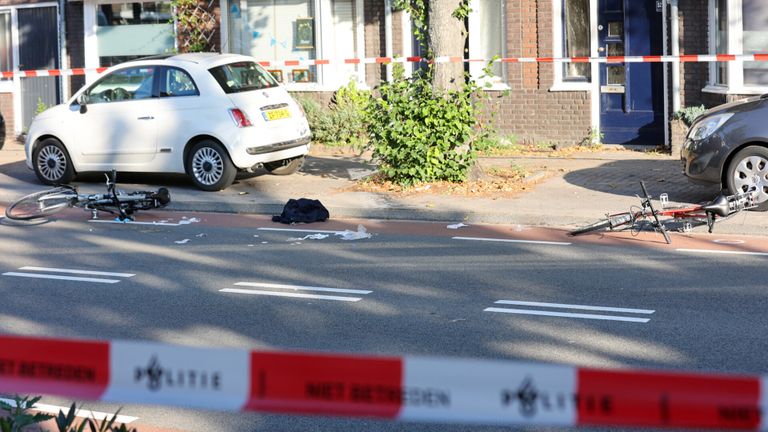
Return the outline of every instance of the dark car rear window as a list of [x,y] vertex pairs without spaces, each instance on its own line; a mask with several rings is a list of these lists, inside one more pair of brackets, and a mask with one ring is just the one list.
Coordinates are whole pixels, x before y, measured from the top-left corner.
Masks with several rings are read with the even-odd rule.
[[275,87],[279,85],[270,73],[266,71],[254,62],[237,62],[216,67],[209,70],[221,87],[226,93],[235,93],[262,89],[266,88]]

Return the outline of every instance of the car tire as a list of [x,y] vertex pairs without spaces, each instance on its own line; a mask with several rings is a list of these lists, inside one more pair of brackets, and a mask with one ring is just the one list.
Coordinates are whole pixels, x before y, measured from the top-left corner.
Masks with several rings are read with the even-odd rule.
[[74,168],[70,157],[66,149],[61,142],[54,138],[46,138],[37,145],[33,152],[32,162],[35,173],[40,182],[47,185],[67,184],[73,180],[75,176]]
[[745,193],[755,187],[758,206],[752,210],[759,211],[768,211],[768,148],[760,146],[749,146],[736,153],[729,164],[727,171],[725,182],[730,194]]
[[271,174],[276,175],[288,175],[296,173],[303,165],[305,158],[304,156],[299,156],[299,157],[275,161],[273,162],[267,162],[263,164],[264,168]]
[[237,172],[228,154],[222,145],[212,140],[203,140],[194,145],[190,150],[187,156],[186,165],[187,172],[194,183],[199,189],[206,191],[217,191],[225,189],[233,183]]

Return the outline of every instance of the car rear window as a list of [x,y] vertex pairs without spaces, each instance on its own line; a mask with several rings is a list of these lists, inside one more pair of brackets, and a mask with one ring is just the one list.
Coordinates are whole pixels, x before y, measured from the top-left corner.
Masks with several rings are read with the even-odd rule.
[[221,87],[226,93],[236,93],[275,87],[279,85],[270,73],[266,71],[254,62],[237,62],[216,67],[209,70]]

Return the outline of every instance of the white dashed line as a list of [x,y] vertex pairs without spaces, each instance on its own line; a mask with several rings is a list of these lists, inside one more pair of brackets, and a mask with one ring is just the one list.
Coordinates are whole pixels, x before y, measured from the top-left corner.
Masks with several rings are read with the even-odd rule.
[[318,295],[298,293],[290,293],[270,291],[235,289],[226,288],[219,291],[221,292],[254,295],[274,296],[283,297],[313,299],[328,300],[353,302],[361,301],[361,298],[355,297],[332,296],[324,295]]
[[310,286],[288,285],[266,283],[244,282],[238,282],[233,285],[241,286],[282,289],[288,289],[306,291],[331,292],[353,294],[369,294],[373,291],[367,290],[341,289],[339,288],[315,287]]
[[535,240],[503,239],[495,238],[465,237],[452,237],[452,239],[457,240],[476,241],[501,242],[527,244],[555,245],[560,246],[567,246],[573,244],[569,242],[539,241]]
[[[104,283],[113,284],[122,281],[118,279],[97,278],[91,277],[67,276],[65,275],[74,274],[94,276],[106,276],[127,278],[135,276],[135,274],[127,273],[120,273],[97,271],[74,269],[69,269],[53,268],[30,266],[25,266],[18,269],[26,272],[6,272],[1,274],[4,276],[41,279],[60,280],[95,283]],[[31,272],[47,272],[45,273],[29,273]],[[50,274],[52,273],[61,273],[59,274]]]
[[768,256],[768,252],[758,252],[740,251],[718,250],[696,249],[676,249],[678,252],[691,253],[713,254],[734,255],[764,256]]
[[495,304],[503,304],[523,306],[530,306],[554,308],[586,310],[612,312],[620,312],[644,314],[653,314],[655,310],[625,308],[609,307],[582,305],[560,304],[554,303],[532,302],[522,301],[500,300],[495,302]]
[[[219,290],[220,292],[242,294],[282,297],[314,299],[339,301],[354,302],[360,301],[361,297],[354,297],[314,294],[266,290],[229,288]],[[279,284],[269,283],[247,282],[236,282],[234,286],[246,287],[265,288],[281,290],[285,290],[319,292],[326,292],[348,294],[366,295],[373,292],[369,290],[348,289],[308,286]]]
[[604,320],[646,323],[651,319],[628,317],[591,314],[565,313],[534,310],[513,309],[499,308],[487,308],[483,311],[489,312],[493,312],[513,314],[533,315],[546,316],[561,317],[583,319]]

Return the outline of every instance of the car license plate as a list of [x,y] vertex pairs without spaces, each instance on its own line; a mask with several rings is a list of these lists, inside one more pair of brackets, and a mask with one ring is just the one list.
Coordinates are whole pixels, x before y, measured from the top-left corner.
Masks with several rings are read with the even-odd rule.
[[277,120],[286,118],[290,118],[290,112],[288,108],[283,108],[279,109],[275,109],[262,112],[263,117],[267,121]]

